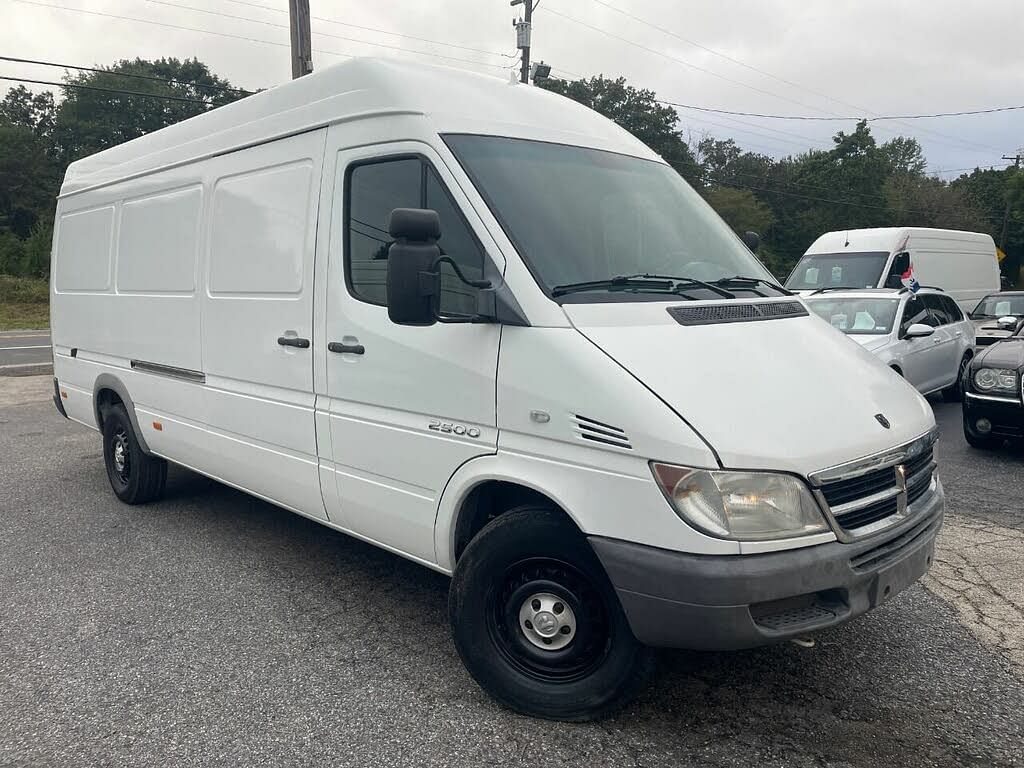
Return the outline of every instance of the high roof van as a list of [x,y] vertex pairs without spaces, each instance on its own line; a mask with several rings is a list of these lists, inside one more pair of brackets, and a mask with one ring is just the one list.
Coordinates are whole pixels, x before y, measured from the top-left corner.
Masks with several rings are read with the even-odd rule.
[[455,646],[473,677],[498,701],[521,712],[569,721],[599,717],[622,705],[651,671],[653,647],[739,649],[800,637],[845,621],[889,600],[928,570],[945,503],[933,455],[936,430],[930,406],[909,384],[815,315],[775,280],[723,221],[671,167],[633,136],[585,107],[540,89],[448,69],[379,60],[351,60],[73,163],[69,168],[57,204],[51,281],[56,405],[66,416],[100,432],[106,471],[115,495],[129,505],[159,500],[171,462],[451,576],[449,613]]
[[954,298],[966,314],[972,312],[983,297],[1000,289],[1000,274],[994,241],[988,234],[951,230],[910,227],[895,227],[836,231],[823,234],[809,247],[786,281],[785,287],[802,293],[828,288],[902,288],[913,279],[920,285],[941,289]]

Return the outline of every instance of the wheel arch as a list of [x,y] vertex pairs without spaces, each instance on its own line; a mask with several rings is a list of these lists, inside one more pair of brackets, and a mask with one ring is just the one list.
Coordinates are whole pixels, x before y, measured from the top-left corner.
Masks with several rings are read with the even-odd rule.
[[124,405],[139,445],[145,454],[150,455],[151,451],[146,443],[144,435],[138,423],[134,404],[124,383],[114,375],[109,373],[101,373],[94,383],[93,405],[95,418],[97,427],[102,431],[103,425],[102,409],[108,405],[119,402]]
[[434,539],[436,560],[439,566],[449,572],[453,571],[458,558],[475,535],[494,517],[513,508],[527,504],[546,505],[561,513],[580,531],[584,529],[569,507],[559,495],[531,476],[509,471],[494,454],[474,459],[462,465],[448,483],[442,495],[435,521]]

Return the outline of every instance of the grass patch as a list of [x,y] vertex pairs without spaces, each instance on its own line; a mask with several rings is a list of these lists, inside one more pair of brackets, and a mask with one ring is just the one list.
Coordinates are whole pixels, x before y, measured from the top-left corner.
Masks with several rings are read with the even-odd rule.
[[49,329],[49,292],[48,283],[45,279],[18,277],[0,274],[0,330],[25,329]]

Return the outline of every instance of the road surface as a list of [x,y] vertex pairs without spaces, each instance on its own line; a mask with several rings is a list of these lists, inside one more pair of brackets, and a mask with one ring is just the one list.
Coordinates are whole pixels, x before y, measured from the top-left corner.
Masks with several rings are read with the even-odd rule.
[[876,611],[819,636],[813,650],[790,644],[737,653],[664,653],[654,684],[627,710],[603,724],[570,725],[529,719],[504,711],[480,691],[463,668],[451,643],[446,618],[447,578],[195,474],[172,468],[164,500],[141,508],[121,505],[109,490],[97,433],[60,418],[51,403],[52,385],[45,377],[0,379],[0,765],[235,766],[250,765],[457,766],[775,766],[786,768],[1024,765],[1024,451],[981,454],[963,443],[958,405],[934,403],[943,434],[937,449],[950,503],[931,574]]
[[52,369],[52,357],[49,331],[10,331],[0,333],[0,376],[19,376],[49,373]]

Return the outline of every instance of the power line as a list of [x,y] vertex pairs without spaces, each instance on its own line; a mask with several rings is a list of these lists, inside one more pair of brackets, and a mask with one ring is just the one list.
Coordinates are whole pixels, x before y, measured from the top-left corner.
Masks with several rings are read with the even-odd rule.
[[[478,66],[486,66],[504,70],[505,66],[434,53],[418,51],[383,43],[378,43],[344,36],[326,32],[314,31],[314,34],[334,39],[368,45],[398,51],[405,53],[425,56],[452,61],[472,64]],[[289,25],[261,20],[248,17],[168,2],[164,0],[144,0],[147,2],[164,6],[222,17],[235,20],[239,20],[276,28],[289,29]]]
[[[314,20],[397,37],[469,51],[489,55],[498,56],[511,59],[515,58],[517,54],[508,54],[442,41],[360,25],[319,16],[310,16]],[[246,0],[225,0],[239,5],[251,7],[277,13],[288,13],[283,9],[264,5]]]
[[[39,7],[84,14],[163,27],[183,31],[195,32],[251,42],[288,48],[290,44],[228,33],[151,20],[108,13],[39,2],[35,0],[11,0],[15,2]],[[348,56],[348,54],[337,53],[333,55]],[[334,53],[328,51],[319,52]]]
[[208,107],[213,105],[209,102],[198,99],[169,95],[155,94],[142,92],[66,83],[45,80],[0,76],[0,80],[45,85],[115,94],[199,104]]
[[[874,111],[842,100],[826,93],[820,92],[800,84],[753,66],[682,36],[666,28],[653,23],[640,17],[622,10],[603,0],[593,0],[598,4],[630,18],[638,22],[714,55],[762,75],[828,100],[861,111],[878,115]],[[993,151],[995,147],[965,140],[933,129],[919,128],[923,132],[953,140],[965,146],[984,147]]]
[[828,111],[787,97],[780,94],[753,86],[738,80],[733,79],[664,52],[636,42],[570,16],[547,6],[545,13],[554,15],[632,46],[716,78],[750,90],[808,108],[824,112]]
[[1009,106],[977,110],[970,110],[928,114],[896,115],[880,115],[872,117],[854,116],[818,116],[796,115],[782,115],[726,110],[668,101],[658,100],[664,104],[694,110],[723,114],[772,119],[807,121],[862,121],[872,122],[882,120],[900,120],[923,119],[962,116],[994,113],[1024,109],[1024,105]]
[[21,63],[76,70],[136,79],[160,82],[167,84],[178,84],[209,89],[222,92],[228,92],[251,96],[251,92],[242,89],[210,84],[201,84],[173,78],[163,78],[156,76],[127,73],[113,70],[70,65],[62,63],[5,56],[0,56],[0,60]]

